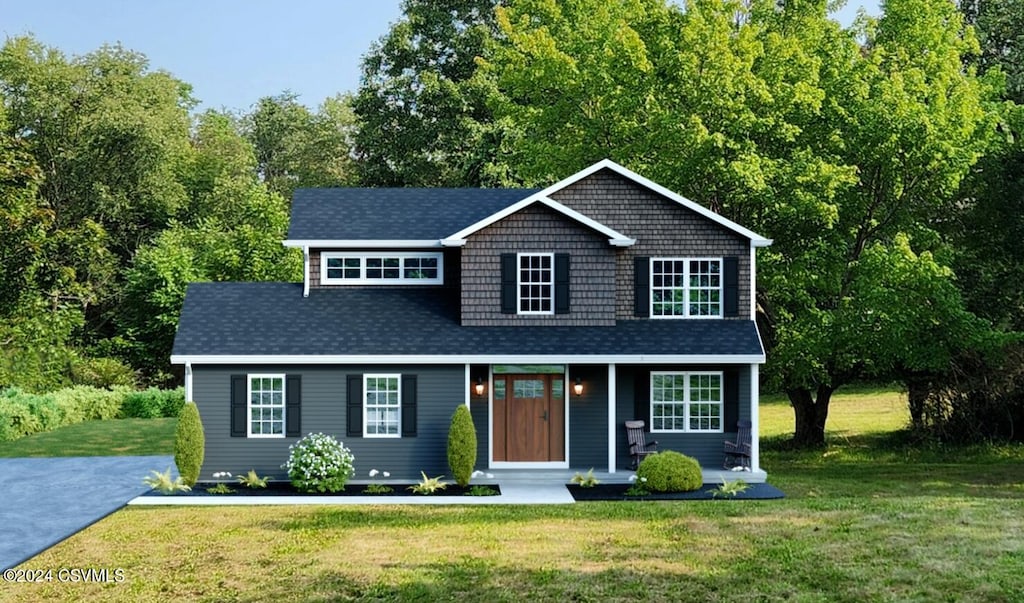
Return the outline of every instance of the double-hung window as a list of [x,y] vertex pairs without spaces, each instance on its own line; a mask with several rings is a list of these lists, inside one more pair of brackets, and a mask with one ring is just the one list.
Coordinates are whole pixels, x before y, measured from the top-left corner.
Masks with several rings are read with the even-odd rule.
[[723,284],[721,259],[651,258],[650,265],[651,307],[649,316],[659,318],[714,318],[723,316]]
[[443,254],[438,252],[398,252],[364,253],[323,252],[321,282],[326,285],[391,284],[420,284],[424,285],[443,284]]
[[531,254],[522,252],[518,257],[518,314],[554,314],[554,254],[550,253]]
[[723,372],[652,372],[651,377],[651,432],[723,432]]
[[249,374],[248,379],[249,388],[248,395],[248,437],[285,437],[285,374]]
[[364,406],[364,437],[401,437],[401,376],[397,374],[364,374],[363,378]]

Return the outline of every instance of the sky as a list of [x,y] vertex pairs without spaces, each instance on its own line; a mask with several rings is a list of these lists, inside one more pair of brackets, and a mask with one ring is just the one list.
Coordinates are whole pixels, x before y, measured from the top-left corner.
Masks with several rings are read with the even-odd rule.
[[[118,44],[147,56],[151,69],[167,71],[193,87],[193,94],[200,103],[198,110],[212,108],[247,112],[259,98],[291,90],[306,106],[315,107],[326,98],[345,91],[355,91],[359,83],[361,58],[400,16],[400,0],[244,0],[176,0],[0,0],[0,34],[5,38],[29,34],[46,45],[60,49],[67,57],[85,54],[105,44]],[[878,0],[852,0],[836,17],[847,25],[862,4],[870,14],[878,14]]]

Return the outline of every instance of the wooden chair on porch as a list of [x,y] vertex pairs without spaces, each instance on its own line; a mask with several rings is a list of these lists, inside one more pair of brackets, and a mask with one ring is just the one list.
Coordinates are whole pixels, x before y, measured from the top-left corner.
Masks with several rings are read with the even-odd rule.
[[634,420],[632,421],[625,421],[625,426],[627,434],[627,439],[632,460],[632,469],[637,469],[641,461],[648,455],[656,453],[657,441],[647,443],[645,440],[644,428],[645,424],[643,420]]
[[748,420],[742,420],[737,422],[737,436],[735,441],[724,441],[724,469],[730,469],[737,467],[742,467],[748,470],[751,468],[751,422]]

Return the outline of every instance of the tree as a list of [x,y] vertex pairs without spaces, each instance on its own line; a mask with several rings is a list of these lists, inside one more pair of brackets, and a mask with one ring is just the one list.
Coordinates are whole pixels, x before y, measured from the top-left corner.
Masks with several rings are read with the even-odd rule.
[[[682,11],[657,0],[557,3],[544,0],[522,0],[498,11],[502,39],[485,65],[499,90],[492,102],[498,118],[513,121],[524,133],[510,153],[511,172],[529,184],[571,172],[607,155],[777,241],[759,254],[759,323],[769,349],[766,375],[773,386],[788,393],[795,412],[795,444],[821,445],[832,392],[853,379],[896,372],[901,366],[942,370],[947,354],[919,355],[910,342],[921,342],[935,320],[960,314],[937,254],[939,246],[931,224],[950,207],[960,180],[984,150],[996,120],[987,104],[992,89],[960,65],[975,43],[950,4],[940,0],[891,0],[880,22],[859,32],[844,31],[826,16],[824,3],[725,2],[694,0]],[[879,355],[877,333],[862,327],[905,303],[891,292],[910,290],[935,296],[921,301],[913,316],[903,313],[903,331],[921,329],[913,335],[887,341],[895,347]],[[872,257],[918,265],[898,284],[864,262]],[[968,341],[949,338],[936,345],[949,348]],[[887,328],[894,323],[884,320],[871,328]]]
[[288,213],[286,200],[259,181],[253,168],[257,164],[252,145],[238,132],[231,117],[217,112],[207,112],[200,116],[194,139],[195,153],[190,164],[190,202],[180,210],[180,217],[150,243],[140,248],[125,274],[124,301],[118,325],[128,344],[132,362],[157,382],[169,380],[167,365],[182,304],[189,283],[200,281],[301,281],[301,259],[296,252],[281,245],[287,231]]
[[106,46],[83,56],[67,59],[63,54],[28,37],[10,38],[0,51],[0,88],[8,119],[4,133],[23,142],[44,175],[39,188],[39,208],[51,215],[44,244],[39,250],[40,261],[33,286],[61,308],[78,306],[88,320],[81,338],[85,343],[112,334],[110,318],[118,312],[119,268],[128,263],[137,248],[163,229],[185,199],[185,191],[177,179],[178,169],[189,150],[189,109],[193,103],[188,86],[164,72],[150,71],[145,57],[117,46]]
[[290,200],[294,188],[310,186],[340,186],[354,184],[355,178],[352,156],[352,141],[356,120],[351,108],[351,96],[341,95],[326,99],[315,114],[298,102],[296,94],[286,92],[281,95],[261,98],[252,112],[242,120],[243,130],[256,152],[257,171],[269,189]]
[[186,401],[178,417],[174,450],[174,460],[184,484],[190,487],[194,486],[200,474],[205,454],[205,437],[201,418],[196,404],[192,401]]
[[495,123],[485,99],[494,89],[487,80],[477,77],[477,58],[486,53],[487,42],[495,33],[494,8],[498,3],[494,0],[403,0],[403,18],[394,24],[386,35],[371,47],[363,61],[363,77],[352,107],[360,121],[355,140],[361,184],[369,186],[473,186],[501,184],[506,179],[497,159],[504,126]]
[[469,408],[464,405],[459,405],[453,414],[448,436],[447,449],[447,458],[454,477],[458,485],[464,487],[469,484],[476,463],[477,443],[475,428]]

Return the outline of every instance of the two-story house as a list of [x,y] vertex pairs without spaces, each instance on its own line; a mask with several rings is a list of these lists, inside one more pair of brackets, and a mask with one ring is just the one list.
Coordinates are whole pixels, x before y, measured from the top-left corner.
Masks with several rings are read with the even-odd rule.
[[764,481],[757,446],[758,369],[765,356],[754,319],[755,251],[772,242],[606,159],[545,189],[305,189],[295,192],[286,246],[300,248],[304,257],[303,283],[195,283],[187,291],[171,359],[185,367],[186,398],[196,401],[205,427],[206,455],[201,477],[208,480],[213,472],[249,470],[282,478],[289,445],[308,432],[324,432],[338,437],[353,451],[358,478],[374,467],[403,479],[447,473],[446,439],[455,406],[468,404],[478,432],[478,469],[553,468],[627,472],[630,462],[623,421],[641,418],[660,446],[693,456],[707,469],[721,468],[723,440],[734,438],[739,419],[753,423],[752,481]]

